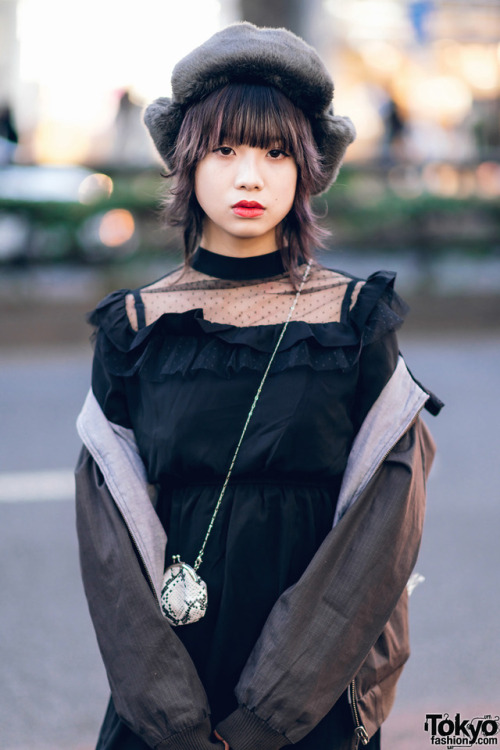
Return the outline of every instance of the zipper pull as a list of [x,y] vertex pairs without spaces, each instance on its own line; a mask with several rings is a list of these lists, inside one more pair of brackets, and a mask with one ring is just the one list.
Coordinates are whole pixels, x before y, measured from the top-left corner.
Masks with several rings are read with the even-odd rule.
[[356,735],[358,746],[359,744],[360,740],[363,745],[367,745],[369,742],[369,737],[365,728],[363,725],[362,725],[355,727],[355,737]]

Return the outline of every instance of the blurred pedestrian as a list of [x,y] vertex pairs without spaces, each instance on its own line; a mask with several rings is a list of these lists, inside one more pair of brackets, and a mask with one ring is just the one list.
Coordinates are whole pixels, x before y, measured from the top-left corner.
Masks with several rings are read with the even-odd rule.
[[18,142],[18,134],[14,122],[12,109],[9,104],[5,103],[0,106],[0,164],[6,164],[10,163],[14,160],[14,156]]
[[397,104],[391,96],[385,101],[381,110],[384,126],[384,134],[382,142],[382,157],[386,162],[395,163],[406,160],[406,140],[407,130],[406,119]]
[[185,264],[147,287],[111,293],[89,317],[97,330],[91,389],[77,425],[84,444],[77,469],[77,518],[83,579],[112,694],[97,745],[99,750],[192,749],[274,750],[292,744],[303,750],[347,750],[361,743],[372,750],[380,747],[380,726],[393,704],[396,683],[408,655],[406,584],[416,561],[424,513],[425,480],[435,448],[418,414],[425,405],[436,414],[441,403],[413,380],[398,352],[396,333],[406,308],[393,290],[394,274],[379,271],[365,281],[321,266],[313,257],[323,235],[308,201],[333,183],[355,131],[349,119],[333,115],[331,77],[313,49],[285,29],[261,29],[244,22],[222,30],[178,63],[172,77],[173,99],[159,98],[146,109],[145,122],[173,180],[167,220],[183,230]]
[[104,159],[115,169],[125,169],[143,167],[152,163],[153,150],[142,121],[142,107],[135,102],[130,91],[124,90],[119,93],[118,107],[113,125],[109,134],[110,144],[109,152]]

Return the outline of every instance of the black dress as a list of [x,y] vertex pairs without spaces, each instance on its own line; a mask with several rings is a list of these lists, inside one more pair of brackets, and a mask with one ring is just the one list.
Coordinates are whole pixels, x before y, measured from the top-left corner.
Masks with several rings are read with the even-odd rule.
[[[394,370],[398,352],[395,332],[406,310],[393,290],[394,275],[380,271],[359,287],[350,277],[342,276],[343,296],[339,320],[320,324],[292,319],[271,370],[246,435],[199,571],[208,586],[208,611],[202,621],[175,629],[195,664],[209,699],[214,726],[238,707],[233,689],[276,599],[299,578],[331,528],[339,489],[351,443],[367,412]],[[139,331],[132,330],[125,306],[126,289],[105,297],[90,317],[97,330],[92,385],[95,394],[109,420],[133,429],[150,481],[158,486],[157,512],[168,535],[167,565],[174,554],[192,565],[198,554],[252,400],[282,327],[281,323],[244,326],[206,320],[202,308],[163,313],[147,326],[142,301],[148,306],[147,289],[134,294]],[[196,279],[178,282],[195,293],[197,285],[246,290],[257,280],[287,280],[278,252],[255,258],[230,258],[199,249],[192,263]],[[308,736],[295,746],[304,750],[338,750],[348,746],[354,726],[345,695],[335,707]],[[118,720],[111,700],[100,736],[98,750],[145,750],[146,745]],[[368,747],[379,747],[378,735]]]

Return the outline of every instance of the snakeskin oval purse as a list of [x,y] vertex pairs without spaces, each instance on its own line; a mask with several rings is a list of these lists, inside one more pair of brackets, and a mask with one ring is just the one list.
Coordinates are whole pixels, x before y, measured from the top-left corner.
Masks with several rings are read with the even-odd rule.
[[172,564],[167,568],[163,580],[161,599],[161,608],[164,616],[173,626],[185,625],[195,622],[204,616],[207,606],[207,588],[206,584],[191,566],[186,563],[180,561],[180,556],[174,556]]

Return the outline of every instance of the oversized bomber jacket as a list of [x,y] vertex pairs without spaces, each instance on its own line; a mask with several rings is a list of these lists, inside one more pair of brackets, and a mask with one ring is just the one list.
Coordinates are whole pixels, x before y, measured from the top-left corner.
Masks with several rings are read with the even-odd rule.
[[[239,708],[215,727],[234,750],[274,750],[299,741],[322,719],[348,687],[357,740],[366,743],[385,719],[394,701],[396,682],[409,655],[406,585],[418,555],[424,515],[426,481],[435,450],[431,435],[419,415],[424,405],[436,414],[439,406],[413,379],[400,356],[395,371],[365,419],[352,446],[342,483],[333,527],[300,579],[278,598],[236,687]],[[78,420],[78,431],[84,444],[76,470],[77,524],[82,574],[90,610],[118,715],[150,746],[159,750],[204,750],[223,746],[211,734],[210,711],[205,692],[189,655],[160,610],[159,600],[164,570],[166,535],[154,509],[154,498],[131,430],[108,422],[91,391]]]

